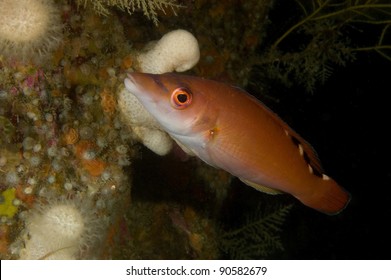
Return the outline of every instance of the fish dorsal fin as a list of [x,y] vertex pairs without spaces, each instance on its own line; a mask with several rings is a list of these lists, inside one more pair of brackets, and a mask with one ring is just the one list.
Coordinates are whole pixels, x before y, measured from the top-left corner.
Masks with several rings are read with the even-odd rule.
[[274,195],[278,194],[282,194],[282,192],[281,191],[266,187],[265,186],[254,183],[242,178],[239,178],[241,181],[250,186],[256,189],[257,190],[265,193]]
[[280,124],[285,133],[291,140],[296,147],[297,147],[298,151],[305,161],[309,167],[310,172],[317,176],[322,177],[324,172],[317,154],[313,147],[297,133],[274,112],[264,104],[259,101],[261,105],[269,114],[276,122]]
[[317,154],[313,147],[305,140],[288,126],[286,124],[286,127],[284,127],[285,134],[290,138],[293,143],[297,148],[300,155],[307,164],[309,167],[310,172],[319,177],[323,176],[324,172]]

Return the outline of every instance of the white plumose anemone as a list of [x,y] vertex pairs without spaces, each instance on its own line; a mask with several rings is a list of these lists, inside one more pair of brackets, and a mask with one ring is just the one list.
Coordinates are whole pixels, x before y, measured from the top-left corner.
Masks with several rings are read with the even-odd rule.
[[102,237],[104,230],[104,222],[98,219],[94,210],[93,204],[77,199],[55,199],[47,204],[38,205],[27,217],[26,222],[26,228],[24,233],[21,237],[25,246],[19,253],[20,259],[75,259],[83,257],[91,251],[97,241]]
[[52,1],[46,0],[0,0],[0,53],[4,58],[25,61],[31,60],[39,62],[57,46],[61,40],[62,34],[62,27],[60,15],[58,8]]

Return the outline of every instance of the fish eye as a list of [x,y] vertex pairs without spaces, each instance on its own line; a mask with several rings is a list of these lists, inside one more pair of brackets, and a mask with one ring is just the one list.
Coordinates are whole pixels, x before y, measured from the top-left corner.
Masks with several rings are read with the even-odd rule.
[[172,92],[171,97],[171,105],[176,109],[183,109],[187,107],[191,104],[192,100],[192,95],[190,91],[188,89],[184,88],[180,87],[182,88],[177,88]]

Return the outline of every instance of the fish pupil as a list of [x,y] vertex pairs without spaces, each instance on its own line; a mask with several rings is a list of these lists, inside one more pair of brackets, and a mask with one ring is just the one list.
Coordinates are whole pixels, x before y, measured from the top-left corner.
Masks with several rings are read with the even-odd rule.
[[185,103],[188,99],[188,98],[187,94],[178,94],[177,98],[180,103]]

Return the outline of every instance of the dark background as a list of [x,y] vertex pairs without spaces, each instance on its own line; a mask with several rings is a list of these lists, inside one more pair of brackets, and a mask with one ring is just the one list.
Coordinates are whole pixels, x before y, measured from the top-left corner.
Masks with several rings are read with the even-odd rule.
[[[303,209],[296,214],[294,219],[288,219],[289,225],[292,229],[305,228],[294,232],[296,236],[288,236],[290,247],[287,251],[286,258],[323,259],[389,259],[391,230],[389,224],[391,220],[390,173],[389,151],[390,139],[388,128],[390,119],[389,98],[390,91],[389,82],[391,78],[390,63],[375,54],[362,54],[354,62],[343,68],[337,68],[327,84],[323,86],[310,98],[302,97],[298,100],[308,99],[303,107],[306,113],[304,124],[302,113],[296,114],[295,126],[304,137],[316,147],[326,171],[352,194],[351,204],[339,215],[329,217]],[[287,104],[291,104],[298,101],[296,92]]]
[[[391,139],[389,131],[391,117],[390,102],[391,62],[373,51],[355,53],[355,59],[344,66],[339,66],[331,63],[332,75],[323,85],[319,84],[312,94],[305,91],[303,87],[295,86],[288,88],[276,83],[273,92],[273,100],[263,100],[312,145],[318,153],[325,171],[351,193],[352,199],[348,207],[338,216],[327,216],[300,205],[292,210],[291,216],[287,219],[284,240],[285,252],[275,258],[302,259],[390,259],[391,238],[391,174],[390,149]],[[349,25],[341,30],[342,34],[352,42],[350,47],[370,46],[375,45],[382,27],[366,25]],[[268,33],[270,40],[288,26],[297,5],[288,1],[278,1],[270,14],[271,24]],[[298,46],[307,42],[308,38],[297,36],[289,36],[281,47],[288,51],[296,51]],[[385,36],[385,44],[390,41],[390,36]],[[266,50],[260,47],[259,52]],[[247,89],[254,92],[255,88]]]

